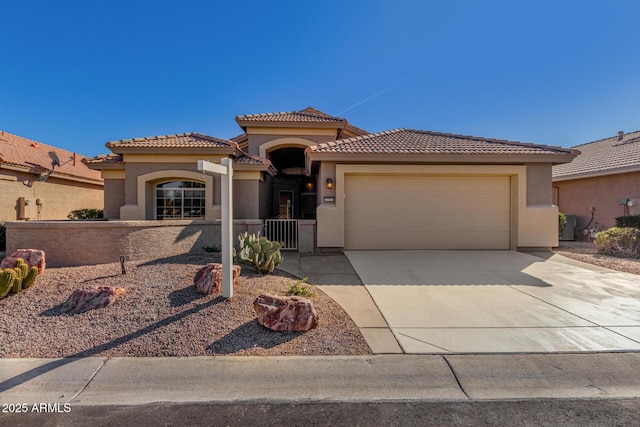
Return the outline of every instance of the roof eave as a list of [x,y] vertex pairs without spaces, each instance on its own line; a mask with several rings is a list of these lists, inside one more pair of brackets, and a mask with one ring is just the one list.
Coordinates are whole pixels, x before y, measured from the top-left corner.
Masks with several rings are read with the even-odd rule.
[[567,175],[554,177],[552,179],[553,182],[558,182],[579,179],[598,177],[612,175],[622,174],[627,173],[640,172],[640,165],[635,165],[627,167],[591,172],[580,173]]
[[222,147],[109,147],[114,154],[213,154],[211,153],[227,155],[234,154],[238,151],[237,144],[232,145],[234,146]]
[[536,154],[524,155],[486,154],[428,154],[412,153],[408,154],[382,153],[320,153],[306,150],[306,155],[310,161],[329,161],[370,162],[381,163],[385,162],[404,163],[464,163],[469,164],[478,163],[513,164],[536,163],[545,163],[560,164],[570,162],[575,156],[571,154]]
[[[92,178],[82,177],[75,175],[55,171],[49,176],[56,178],[71,181],[80,182],[98,185],[103,185],[103,180],[99,178],[94,179]],[[27,173],[36,175],[40,175],[41,172],[35,171],[33,166],[29,166],[14,164],[9,164],[5,162],[0,165],[0,169],[12,170],[18,172]],[[44,170],[47,171],[46,167]]]

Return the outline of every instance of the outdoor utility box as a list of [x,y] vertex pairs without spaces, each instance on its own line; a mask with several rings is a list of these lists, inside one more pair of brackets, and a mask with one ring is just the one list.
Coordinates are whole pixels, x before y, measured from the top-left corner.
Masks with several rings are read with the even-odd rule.
[[560,241],[575,241],[575,229],[577,220],[576,215],[566,215],[567,221],[564,228],[563,232],[559,236]]
[[18,200],[18,219],[21,220],[35,219],[37,215],[37,206],[35,200],[26,198],[21,196]]

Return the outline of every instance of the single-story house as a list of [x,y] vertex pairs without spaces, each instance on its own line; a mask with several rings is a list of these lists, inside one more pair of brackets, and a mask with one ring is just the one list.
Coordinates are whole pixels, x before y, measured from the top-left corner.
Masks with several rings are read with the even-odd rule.
[[408,129],[371,133],[350,124],[346,119],[332,116],[310,107],[299,111],[237,116],[236,121],[244,133],[229,140],[193,133],[109,141],[106,145],[112,153],[85,160],[88,167],[101,171],[105,187],[104,199],[105,217],[118,220],[217,219],[221,216],[220,176],[204,175],[197,170],[197,159],[218,163],[222,157],[233,157],[234,219],[270,219],[315,221],[315,249],[505,249],[548,248],[557,245],[557,207],[552,204],[551,174],[553,165],[568,163],[579,154],[577,150],[493,139]]
[[0,130],[0,220],[10,221],[31,219],[46,220],[66,219],[68,214],[73,210],[86,208],[93,209],[103,209],[103,182],[100,172],[89,168],[83,162],[85,157],[78,154]]
[[582,239],[582,229],[605,229],[615,226],[615,218],[624,215],[640,215],[640,131],[625,133],[620,131],[617,136],[595,141],[574,147],[582,153],[573,162],[555,165],[553,169],[553,201],[563,213],[576,216],[576,235]]

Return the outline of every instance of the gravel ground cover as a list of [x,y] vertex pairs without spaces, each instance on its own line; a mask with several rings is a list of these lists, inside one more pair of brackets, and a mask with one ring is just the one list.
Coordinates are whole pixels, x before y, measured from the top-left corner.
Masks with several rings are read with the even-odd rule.
[[[266,293],[284,295],[290,284],[296,281],[294,277],[278,271],[270,275],[258,275],[251,266],[244,266],[232,299],[227,300],[197,293],[193,284],[195,273],[208,262],[219,262],[219,254],[194,254],[143,262],[127,262],[125,275],[119,263],[65,268],[48,268],[31,288],[0,300],[0,357],[46,357],[129,356],[268,355],[357,355],[370,354],[370,350],[355,324],[337,303],[317,289],[313,301],[319,316],[319,327],[308,332],[273,332],[256,323],[252,302],[259,294]],[[126,294],[108,307],[70,316],[61,314],[60,306],[77,289],[99,286],[118,286],[126,289]]]
[[554,248],[554,252],[573,259],[587,263],[619,271],[636,274],[640,274],[640,259],[621,258],[610,256],[597,254],[595,246],[592,242],[581,242],[561,241],[559,248]]

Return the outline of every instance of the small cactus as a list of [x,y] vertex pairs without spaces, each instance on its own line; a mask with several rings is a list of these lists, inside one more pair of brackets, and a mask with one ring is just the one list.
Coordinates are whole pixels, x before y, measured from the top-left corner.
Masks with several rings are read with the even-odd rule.
[[27,275],[29,268],[28,264],[25,263],[23,259],[19,258],[16,259],[15,269],[20,269],[21,275],[23,278]]
[[23,289],[26,289],[30,287],[34,284],[39,272],[38,267],[34,266],[29,269],[27,273],[24,277],[22,281],[22,285]]
[[33,285],[39,273],[38,267],[34,266],[30,268],[22,259],[18,258],[14,268],[0,269],[0,298],[5,297],[10,292],[17,293]]
[[[21,291],[22,291],[22,281],[23,279],[21,275],[17,274],[15,274],[15,276],[11,291],[15,294]],[[18,269],[14,269],[15,272]]]
[[12,290],[15,279],[15,272],[11,269],[4,270],[0,270],[0,298],[4,297],[8,294],[10,290]]

